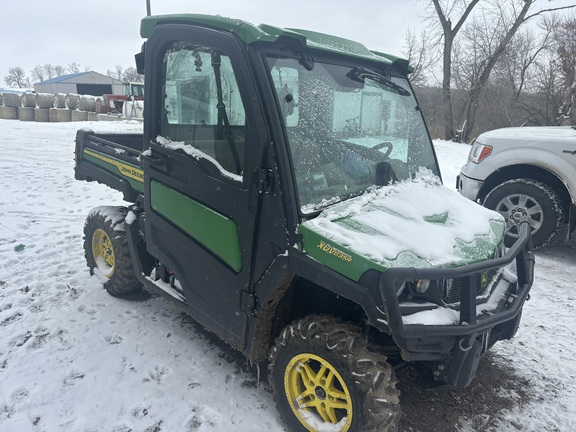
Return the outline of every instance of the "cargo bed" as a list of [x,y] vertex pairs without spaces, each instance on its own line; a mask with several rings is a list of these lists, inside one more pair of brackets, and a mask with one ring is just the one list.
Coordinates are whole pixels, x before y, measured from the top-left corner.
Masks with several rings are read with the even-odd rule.
[[143,145],[143,136],[139,133],[96,133],[89,129],[78,130],[76,137],[75,158],[76,162],[75,169],[75,178],[79,180],[94,181],[107,185],[123,193],[126,201],[135,202],[138,195],[144,192],[144,175],[140,163],[140,156]]

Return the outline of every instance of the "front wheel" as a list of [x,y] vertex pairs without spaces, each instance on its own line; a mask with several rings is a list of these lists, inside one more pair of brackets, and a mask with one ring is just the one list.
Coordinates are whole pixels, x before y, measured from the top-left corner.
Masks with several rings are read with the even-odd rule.
[[104,287],[112,296],[122,296],[143,288],[135,276],[131,257],[124,229],[124,222],[127,212],[126,207],[109,207],[103,206],[92,210],[86,220],[84,231],[84,244],[85,256],[91,275],[96,274],[104,283]]
[[506,219],[506,230],[505,245],[509,247],[519,238],[518,226],[523,216],[528,216],[531,228],[533,247],[540,247],[550,242],[557,232],[563,220],[563,214],[561,202],[557,195],[551,188],[544,184],[530,179],[514,179],[503,183],[492,190],[486,197],[483,205],[498,212]]
[[365,339],[357,327],[327,316],[309,316],[286,327],[276,340],[270,354],[269,375],[277,407],[291,431],[310,432],[330,431],[347,432],[387,432],[395,430],[400,417],[399,398],[394,372],[384,355],[376,352]]

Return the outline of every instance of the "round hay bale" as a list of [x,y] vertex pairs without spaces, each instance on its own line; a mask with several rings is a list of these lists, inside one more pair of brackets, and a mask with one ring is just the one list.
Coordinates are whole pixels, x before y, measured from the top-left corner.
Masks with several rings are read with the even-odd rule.
[[2,106],[3,102],[3,93],[0,93],[0,106]]
[[53,107],[53,101],[54,95],[49,93],[37,93],[35,96],[35,101],[36,107],[44,109]]
[[128,119],[138,118],[139,119],[143,118],[144,105],[144,101],[132,101],[128,100],[123,105],[123,116]]
[[34,117],[36,122],[48,122],[49,120],[49,109],[47,108],[35,108],[34,111]]
[[71,110],[72,110],[76,109],[77,99],[79,95],[72,93],[70,93],[65,96],[65,107]]
[[56,108],[49,108],[49,122],[55,122],[57,121],[57,117],[58,109]]
[[95,112],[98,113],[104,113],[106,112],[104,98],[102,97],[97,97],[95,103]]
[[71,121],[86,121],[87,119],[87,113],[86,111],[82,111],[74,110],[75,111],[71,111]]
[[36,107],[36,101],[35,94],[31,93],[23,93],[21,96],[21,107],[27,107],[32,108]]
[[3,102],[4,106],[9,107],[19,107],[21,106],[21,102],[20,97],[18,94],[14,93],[4,93],[3,96]]
[[71,113],[74,111],[64,108],[60,109],[57,109],[56,116],[56,122],[70,122],[71,120]]
[[98,121],[98,114],[95,112],[89,112],[87,113],[88,115],[87,120],[90,121]]
[[53,99],[53,108],[64,108],[66,107],[65,103],[65,99],[66,95],[61,93],[55,93]]
[[4,106],[0,106],[0,118],[3,119],[18,119],[18,116],[17,107]]
[[76,109],[79,110],[84,111],[95,112],[95,108],[96,99],[94,96],[88,95],[83,95],[79,97],[79,103]]
[[18,110],[18,118],[22,121],[34,121],[34,108],[32,107],[19,107]]

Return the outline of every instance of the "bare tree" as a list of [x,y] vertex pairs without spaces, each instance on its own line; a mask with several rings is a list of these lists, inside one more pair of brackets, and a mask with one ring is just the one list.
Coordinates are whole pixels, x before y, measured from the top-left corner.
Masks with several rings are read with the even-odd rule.
[[56,76],[54,66],[51,64],[46,64],[41,67],[43,68],[47,79],[51,79],[55,77]]
[[124,70],[122,66],[118,65],[116,65],[114,71],[108,70],[107,70],[106,74],[110,77],[121,81],[122,79]]
[[[445,138],[468,141],[474,128],[482,91],[486,86],[493,70],[521,26],[529,20],[547,13],[576,7],[576,5],[542,9],[532,13],[532,9],[539,0],[483,0],[482,2],[471,0],[430,0],[441,25],[443,41],[443,93]],[[453,102],[451,92],[453,81],[453,56],[456,51],[456,36],[471,15],[475,17],[471,24],[467,24],[468,32],[474,35],[470,38],[475,41],[479,36],[483,46],[474,45],[475,50],[469,52],[465,49],[460,51],[460,57],[467,57],[467,64],[473,57],[474,65],[469,71],[458,71],[455,75],[461,80],[467,78],[468,90],[463,119],[459,122],[461,126],[456,134],[454,127]],[[460,17],[453,28],[451,16]],[[478,5],[483,6],[474,9]]]
[[[441,0],[431,0],[441,25],[443,38],[443,69],[442,92],[444,119],[445,139],[450,140],[454,139],[454,120],[452,106],[451,88],[452,80],[452,53],[454,41],[458,33],[477,4],[481,0],[471,0],[467,2],[466,0],[445,0],[441,6]],[[459,15],[460,15],[453,27],[452,22],[452,15]]]
[[42,65],[37,65],[32,69],[31,74],[31,76],[33,80],[37,82],[41,82],[44,81],[46,77],[46,73]]
[[53,69],[54,73],[54,76],[57,77],[64,75],[67,73],[67,68],[63,66],[59,65],[55,65]]
[[560,26],[556,27],[555,35],[555,39],[557,58],[557,64],[560,68],[563,84],[561,88],[562,98],[558,111],[558,124],[565,125],[576,124],[576,17],[570,19],[566,19]]
[[17,67],[10,67],[8,70],[8,74],[4,78],[5,83],[10,87],[26,88],[30,88],[30,80],[26,76],[24,69],[21,67],[15,66]]
[[80,66],[78,63],[74,62],[67,64],[67,70],[71,73],[75,74],[80,72]]
[[139,74],[138,73],[135,67],[129,67],[124,70],[122,77],[122,81],[127,82],[143,82],[143,76]]
[[410,76],[411,83],[415,86],[423,86],[427,81],[427,77],[430,70],[430,66],[434,59],[430,51],[430,42],[426,31],[422,31],[419,36],[410,31],[408,31],[405,38],[404,49],[404,55],[414,70]]

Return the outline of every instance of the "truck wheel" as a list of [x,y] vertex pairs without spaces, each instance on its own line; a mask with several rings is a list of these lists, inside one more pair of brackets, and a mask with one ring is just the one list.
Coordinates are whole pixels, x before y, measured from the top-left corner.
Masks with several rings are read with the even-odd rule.
[[376,431],[385,432],[395,430],[400,416],[399,398],[394,371],[383,354],[378,354],[370,345],[357,327],[327,316],[310,316],[288,325],[276,340],[270,354],[268,372],[277,407],[291,431],[311,432],[328,431],[350,432],[357,431]]
[[494,210],[504,216],[506,223],[506,230],[505,245],[509,247],[518,239],[518,224],[524,214],[529,216],[532,230],[532,239],[534,247],[540,247],[550,242],[557,232],[563,220],[563,214],[561,202],[556,193],[551,188],[544,184],[530,179],[513,179],[499,185],[488,194],[484,201],[484,206]]
[[103,280],[105,289],[113,296],[122,296],[142,288],[141,283],[136,279],[124,229],[124,220],[128,210],[123,207],[99,207],[92,210],[86,220],[84,231],[84,247],[86,260],[91,275],[95,274]]

